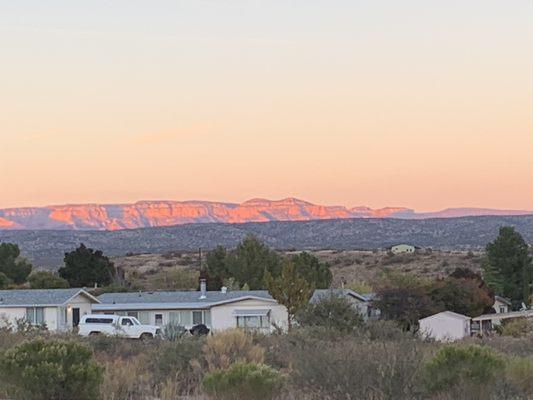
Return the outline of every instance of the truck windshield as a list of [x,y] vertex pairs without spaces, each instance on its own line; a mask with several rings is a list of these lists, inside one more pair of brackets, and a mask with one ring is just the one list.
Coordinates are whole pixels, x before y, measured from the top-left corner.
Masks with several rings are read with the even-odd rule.
[[140,325],[140,323],[137,318],[133,317],[131,317],[129,318],[133,321],[134,325]]

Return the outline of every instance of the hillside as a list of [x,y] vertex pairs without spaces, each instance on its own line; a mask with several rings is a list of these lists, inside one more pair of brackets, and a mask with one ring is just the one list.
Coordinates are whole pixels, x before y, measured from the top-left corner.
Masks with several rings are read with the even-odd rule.
[[73,249],[82,242],[91,247],[101,249],[107,254],[114,256],[123,255],[129,252],[140,253],[163,253],[176,250],[187,251],[196,251],[199,247],[210,249],[219,244],[228,247],[233,247],[248,234],[254,234],[258,236],[270,246],[277,249],[306,249],[369,250],[383,248],[402,242],[410,243],[423,247],[446,250],[461,250],[480,249],[497,236],[499,227],[507,225],[514,226],[521,232],[529,243],[533,243],[533,216],[484,216],[458,218],[414,220],[390,219],[359,219],[321,220],[297,222],[277,222],[234,224],[190,224],[167,227],[112,231],[46,231],[8,230],[0,231],[0,241],[14,242],[19,244],[23,253],[38,265],[53,268],[61,265],[64,253]]
[[[391,255],[384,251],[330,250],[310,251],[320,260],[329,264],[333,273],[333,287],[340,287],[343,281],[348,284],[356,282],[363,282],[371,286],[376,283],[384,272],[391,270],[399,272],[415,274],[420,277],[432,278],[438,276],[445,276],[452,272],[456,267],[467,267],[477,272],[480,271],[483,254],[479,252],[453,251],[421,251],[415,254]],[[149,290],[166,289],[194,289],[198,283],[199,261],[198,252],[184,252],[174,251],[161,254],[134,254],[113,258],[115,265],[123,270],[129,282]],[[283,252],[284,256],[295,252]]]
[[415,219],[442,218],[488,215],[523,215],[533,212],[506,210],[474,209],[470,208],[448,209],[442,211],[429,213],[417,213],[410,209],[399,207],[387,207],[379,209],[372,209],[368,207],[353,207],[319,205],[293,198],[275,201],[263,199],[253,199],[239,204],[203,201],[143,201],[132,204],[90,204],[0,209],[0,229],[13,230],[118,230],[179,225],[193,223],[242,223],[253,222],[298,221],[363,218],[392,218]]

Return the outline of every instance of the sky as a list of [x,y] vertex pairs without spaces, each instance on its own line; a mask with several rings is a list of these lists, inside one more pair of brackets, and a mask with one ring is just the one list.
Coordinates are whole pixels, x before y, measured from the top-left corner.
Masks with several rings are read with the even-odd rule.
[[529,0],[263,0],[19,0],[0,0],[0,208],[71,203],[120,203],[154,199],[183,200],[195,199],[238,202],[258,196],[273,199],[296,196],[316,203],[374,207],[405,206],[424,211],[453,207],[483,207],[533,210],[533,2]]

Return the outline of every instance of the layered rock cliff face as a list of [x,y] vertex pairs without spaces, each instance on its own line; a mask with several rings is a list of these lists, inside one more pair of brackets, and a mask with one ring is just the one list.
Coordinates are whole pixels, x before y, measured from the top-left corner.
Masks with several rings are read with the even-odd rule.
[[262,199],[253,199],[240,204],[202,201],[143,201],[132,204],[120,204],[104,205],[96,204],[66,205],[28,208],[14,208],[0,210],[0,229],[7,230],[19,229],[38,230],[113,230],[168,226],[192,223],[236,223],[282,221],[300,221],[359,218],[392,218],[415,219],[480,215],[517,215],[528,214],[524,211],[507,211],[472,209],[456,209],[433,213],[419,214],[410,209],[389,207],[380,209],[373,209],[366,207],[349,208],[341,206],[332,206],[316,205],[293,197],[277,201]]
[[347,218],[392,216],[409,211],[404,209],[393,209],[373,210],[365,208],[351,210],[341,206],[323,206],[292,198],[275,201],[261,199],[253,199],[240,204],[199,201],[143,201],[132,204],[102,205],[97,204],[67,205],[27,208],[16,208],[0,210],[0,229],[62,229],[85,230],[114,230],[177,225],[189,223],[204,223],[215,222],[234,223],[280,221],[301,221],[323,219],[343,219]]

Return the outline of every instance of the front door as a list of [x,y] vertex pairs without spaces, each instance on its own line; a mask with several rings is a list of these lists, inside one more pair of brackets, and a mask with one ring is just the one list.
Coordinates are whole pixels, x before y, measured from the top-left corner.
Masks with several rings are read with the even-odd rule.
[[73,327],[77,327],[79,325],[80,319],[80,309],[78,308],[73,308],[72,311],[72,323]]

